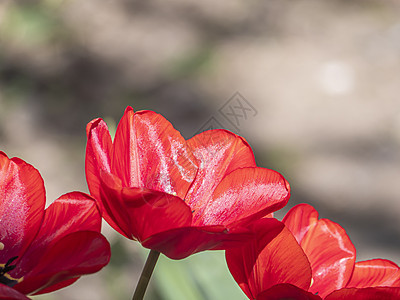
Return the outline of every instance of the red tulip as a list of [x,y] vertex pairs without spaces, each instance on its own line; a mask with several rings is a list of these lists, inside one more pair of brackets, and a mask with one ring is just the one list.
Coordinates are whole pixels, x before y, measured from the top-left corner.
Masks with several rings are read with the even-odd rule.
[[101,218],[94,200],[88,195],[77,192],[66,194],[57,199],[45,210],[45,191],[43,181],[38,171],[32,166],[17,158],[9,159],[4,153],[0,151],[0,218],[1,222],[0,231],[0,299],[29,299],[24,295],[33,294],[40,294],[53,291],[69,285],[76,281],[82,275],[97,272],[108,263],[110,256],[110,246],[106,239],[100,234]]
[[213,130],[202,133],[186,141],[172,125],[159,114],[149,111],[133,112],[132,108],[128,106],[119,124],[113,142],[103,119],[95,119],[87,125],[86,175],[90,192],[98,201],[104,218],[112,227],[127,238],[137,240],[145,247],[161,252],[173,259],[180,259],[197,252],[209,249],[220,249],[234,245],[248,238],[250,233],[243,225],[281,208],[286,204],[290,195],[288,182],[278,173],[267,169],[256,167],[254,156],[250,147],[244,139],[226,130]]
[[239,248],[230,249],[226,250],[226,260],[231,273],[241,288],[250,299],[262,300],[267,299],[281,299],[286,297],[292,299],[324,299],[328,300],[339,299],[400,299],[400,268],[395,264],[387,260],[377,259],[355,263],[356,250],[342,227],[332,221],[325,219],[318,220],[318,212],[308,204],[300,204],[291,209],[282,221],[265,218],[254,222],[251,226],[256,235],[255,239]]

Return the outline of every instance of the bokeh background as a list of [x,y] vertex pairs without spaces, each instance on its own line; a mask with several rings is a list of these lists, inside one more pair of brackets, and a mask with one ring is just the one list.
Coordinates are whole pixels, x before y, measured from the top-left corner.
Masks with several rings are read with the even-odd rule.
[[[281,0],[259,1],[226,0],[222,1],[140,0],[0,0],[0,149],[11,157],[18,156],[37,167],[44,178],[49,203],[62,194],[74,190],[87,191],[84,172],[85,126],[92,118],[103,117],[114,129],[128,104],[136,110],[149,109],[163,114],[187,138],[206,128],[223,127],[244,136],[254,148],[258,165],[281,171],[291,184],[293,195],[287,208],[303,201],[314,205],[323,216],[341,224],[348,232],[358,251],[358,260],[384,256],[400,264],[400,2],[395,0]],[[228,272],[221,252],[205,252],[178,262],[161,258],[146,299],[174,300],[201,299],[245,299]],[[84,277],[71,287],[36,299],[130,299],[147,253],[139,244],[122,239],[105,225],[104,232],[112,244],[112,263],[98,274]],[[281,218],[286,209],[276,215]]]

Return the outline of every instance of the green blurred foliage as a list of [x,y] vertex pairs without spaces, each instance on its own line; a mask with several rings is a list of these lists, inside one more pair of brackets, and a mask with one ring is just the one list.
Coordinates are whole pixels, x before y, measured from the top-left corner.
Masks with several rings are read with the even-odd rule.
[[193,52],[189,53],[185,56],[173,61],[168,64],[167,69],[167,74],[173,78],[177,79],[181,78],[185,78],[194,77],[201,75],[206,74],[211,71],[214,64],[213,57],[215,49],[210,45],[203,45],[202,47]]
[[226,299],[235,300],[243,299],[244,295],[237,284],[234,281],[227,268],[223,251],[206,251],[208,252],[199,253],[180,261],[171,260],[162,255],[155,270],[154,278],[156,287],[162,296],[161,300],[179,300]]
[[10,6],[2,21],[2,25],[0,28],[0,35],[6,40],[10,40],[17,41],[26,46],[29,46],[45,44],[53,41],[56,39],[60,40],[64,38],[64,29],[60,21],[57,17],[56,11],[48,5],[46,1],[41,2],[43,3],[37,4],[26,3],[18,4],[16,3]]

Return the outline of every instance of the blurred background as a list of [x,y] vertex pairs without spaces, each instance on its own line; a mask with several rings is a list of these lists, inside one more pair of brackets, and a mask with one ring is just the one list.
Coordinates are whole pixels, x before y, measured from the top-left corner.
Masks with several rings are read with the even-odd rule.
[[[318,208],[321,216],[338,222],[346,229],[357,249],[358,260],[380,257],[400,262],[400,2],[393,0],[314,0],[226,1],[94,0],[0,0],[0,149],[11,157],[17,156],[36,166],[44,178],[49,204],[61,194],[74,190],[87,191],[84,172],[85,126],[93,118],[102,117],[114,129],[128,104],[136,110],[148,109],[161,113],[187,138],[205,129],[223,127],[244,136],[253,147],[258,165],[278,170],[292,185],[292,197],[287,208],[276,214],[279,218],[291,207],[304,201]],[[177,262],[162,257],[156,268],[146,299],[164,300],[211,299],[245,299],[228,272],[221,252],[205,252]],[[121,238],[105,225],[104,232],[112,244],[113,257],[110,265],[97,274],[84,277],[71,287],[34,299],[130,299],[147,253],[139,244]]]

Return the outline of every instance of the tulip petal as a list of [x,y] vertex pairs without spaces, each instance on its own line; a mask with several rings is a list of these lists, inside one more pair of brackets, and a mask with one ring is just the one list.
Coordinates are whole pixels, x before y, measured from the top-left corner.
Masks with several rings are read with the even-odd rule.
[[269,218],[265,218],[254,222],[251,227],[256,236],[254,239],[240,247],[226,250],[226,259],[228,267],[235,280],[250,299],[253,299],[262,292],[277,284],[284,283],[289,283],[303,289],[308,289],[311,281],[311,269],[308,261],[303,251],[291,233],[282,223],[275,219]]
[[183,227],[161,232],[150,237],[142,242],[142,246],[159,251],[171,259],[183,259],[195,253],[206,250],[224,250],[231,247],[239,247],[244,241],[248,240],[253,236],[249,230],[245,228],[237,228],[228,232],[227,228],[223,226],[204,226],[202,227]]
[[370,287],[368,288],[364,288],[360,289],[354,288],[346,288],[335,291],[328,295],[324,300],[369,300],[373,299],[376,300],[380,299],[385,300],[393,300],[400,299],[400,287]]
[[272,170],[257,167],[255,168],[244,168],[238,169],[225,176],[213,193],[212,198],[208,203],[202,203],[206,206],[199,211],[194,211],[195,225],[224,225],[230,228],[241,225],[264,216],[283,207],[287,202],[290,196],[289,185],[282,175]]
[[108,224],[118,232],[127,238],[132,239],[132,234],[129,229],[131,228],[129,215],[126,210],[123,200],[121,196],[122,187],[120,179],[110,173],[100,172],[101,174],[100,197],[98,201],[100,200],[102,204],[104,209],[102,213],[103,218],[108,222]]
[[101,119],[95,119],[88,124],[86,129],[87,131],[87,141],[85,163],[85,170],[87,183],[91,194],[98,202],[99,207],[104,219],[114,228],[117,226],[109,216],[104,212],[105,208],[100,200],[100,191],[101,181],[100,183],[101,172],[111,172],[111,159],[113,148],[110,134],[106,123]]
[[1,259],[0,263],[6,263],[9,258],[16,256],[21,256],[31,242],[35,237],[38,231],[43,218],[43,214],[46,200],[45,195],[44,183],[38,171],[33,167],[20,159],[16,158],[9,159],[5,153],[0,152],[0,220],[1,224],[0,229],[0,240],[5,246],[1,253]]
[[137,192],[138,189],[132,188],[133,189],[125,188],[122,192],[122,196],[124,200],[126,208],[130,218],[131,224],[131,232],[136,232],[135,236],[137,237],[140,242],[145,240],[151,236],[161,232],[176,228],[187,226],[191,225],[192,215],[191,210],[189,206],[185,204],[183,200],[178,197],[173,196],[169,194],[155,191],[147,191],[147,193]]
[[61,196],[52,203],[45,211],[45,216],[40,230],[35,242],[41,239],[46,240],[52,240],[53,242],[61,237],[73,232],[85,230],[96,231],[100,232],[101,226],[101,218],[95,200],[90,196],[81,192],[71,192]]
[[98,271],[103,267],[108,264],[111,255],[110,250],[110,246],[106,239],[98,232],[88,231],[75,232],[65,236],[59,240],[49,248],[47,248],[36,265],[29,273],[24,276],[24,280],[13,287],[24,294],[37,293],[53,285],[57,285],[68,280],[72,283],[74,279],[83,275],[93,273]]
[[354,267],[355,259],[355,249],[349,238],[341,226],[329,220],[324,219],[318,220],[318,213],[312,206],[305,204],[299,204],[290,210],[284,218],[283,221],[296,238],[306,254],[310,262],[313,272],[313,283],[309,290],[314,293],[318,292],[319,295],[324,296],[334,290],[342,288],[346,285],[350,278]]
[[162,116],[151,111],[142,111],[134,113],[131,107],[128,107],[118,125],[114,142],[114,153],[112,161],[112,172],[120,178],[124,187],[139,187],[168,193],[183,198],[187,191],[196,174],[197,168],[197,161],[187,149],[185,140],[177,130]]
[[256,300],[280,300],[284,299],[303,300],[322,300],[322,298],[318,296],[290,284],[278,284],[263,292],[259,294],[256,298]]
[[252,149],[245,139],[229,131],[221,129],[216,129],[214,130],[208,130],[196,135],[187,141],[188,147],[193,151],[194,155],[200,162],[204,164],[203,168],[211,168],[216,169],[222,174],[214,175],[218,177],[227,174],[236,169],[246,167],[255,167],[256,165],[254,155]]
[[36,266],[38,260],[44,254],[45,249],[50,248],[61,238],[73,232],[90,230],[99,232],[101,228],[101,218],[95,202],[93,198],[86,194],[78,192],[72,192],[62,196],[53,202],[45,211],[43,222],[38,234],[18,263],[16,269],[9,273],[14,277],[19,278],[23,276]]
[[211,199],[212,194],[222,179],[228,174],[234,170],[240,168],[256,166],[254,156],[251,148],[243,138],[225,130],[211,130],[200,133],[187,141],[188,147],[193,151],[194,155],[199,162],[199,168],[194,182],[185,198],[188,204],[195,210],[200,212],[204,208]]
[[322,298],[333,291],[345,287],[350,278],[354,268],[356,251],[351,241],[342,227],[336,223],[326,219],[320,219],[305,235],[300,244],[307,256],[310,262],[313,274],[313,283],[309,290],[311,293],[318,293]]
[[318,212],[310,205],[302,203],[304,204],[299,204],[290,209],[283,219],[282,221],[285,225],[292,233],[295,237],[300,244],[303,238],[305,234],[309,231],[311,227],[317,224],[318,218]]
[[46,288],[42,289],[36,293],[34,294],[36,295],[49,293],[61,289],[70,285],[71,285],[77,281],[80,277],[76,277],[78,278],[73,278],[65,280],[50,286]]
[[9,300],[29,300],[29,298],[24,295],[13,288],[7,286],[0,283],[0,299]]
[[372,260],[364,261],[356,263],[350,282],[345,286],[348,288],[359,288],[370,287],[385,286],[390,287],[395,286],[400,287],[400,270],[398,266],[394,263],[388,260],[378,259],[374,259]]
[[106,123],[101,119],[96,119],[87,124],[87,138],[86,157],[85,164],[87,180],[91,192],[95,197],[99,197],[100,181],[100,170],[111,172],[112,140]]
[[169,194],[157,191],[139,188],[121,188],[116,177],[110,174],[104,173],[102,176],[103,181],[102,188],[102,198],[109,215],[118,226],[117,230],[129,238],[134,238],[141,242],[142,241],[157,233],[179,227],[190,226],[192,217],[192,213],[190,207],[180,198]]

